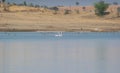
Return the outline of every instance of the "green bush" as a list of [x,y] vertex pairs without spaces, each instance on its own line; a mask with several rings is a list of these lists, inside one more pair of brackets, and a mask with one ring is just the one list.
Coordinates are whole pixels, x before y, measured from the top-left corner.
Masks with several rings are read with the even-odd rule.
[[25,0],[23,4],[25,6],[27,6],[27,4]]
[[108,4],[103,1],[99,1],[101,2],[98,2],[94,4],[95,10],[95,14],[99,16],[101,16],[105,15],[105,11],[106,11],[109,5],[110,4]]

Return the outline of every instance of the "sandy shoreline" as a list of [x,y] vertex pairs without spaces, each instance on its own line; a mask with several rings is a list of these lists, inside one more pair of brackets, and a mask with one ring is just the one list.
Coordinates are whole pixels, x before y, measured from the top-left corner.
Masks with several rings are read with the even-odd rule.
[[66,29],[64,30],[60,30],[56,29],[58,30],[54,30],[50,29],[52,30],[44,29],[0,29],[0,32],[120,32],[120,29],[113,29],[105,30],[101,30],[87,29],[82,29],[84,30],[76,29],[72,29],[66,30]]
[[64,14],[59,14],[55,15],[51,13],[47,14],[47,13],[42,14],[39,12],[6,12],[4,13],[0,13],[0,31],[3,32],[29,32],[46,31],[61,31],[74,32],[72,31],[76,32],[80,32],[84,31],[89,32],[116,32],[120,31],[120,18],[102,17],[104,18],[96,17],[94,14],[90,13],[73,14],[63,15]]

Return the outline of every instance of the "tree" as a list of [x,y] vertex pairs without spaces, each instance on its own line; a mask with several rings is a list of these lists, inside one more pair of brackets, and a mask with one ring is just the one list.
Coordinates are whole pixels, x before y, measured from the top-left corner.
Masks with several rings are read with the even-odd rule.
[[50,9],[55,11],[54,14],[57,14],[57,12],[59,9],[59,8],[55,6],[56,7],[51,7]]
[[23,4],[25,6],[27,6],[27,4],[25,0]]
[[[79,2],[76,2],[76,6],[80,5],[79,4]],[[76,13],[79,14],[79,9],[78,10],[77,8]]]
[[77,7],[79,4],[79,2],[76,2]]
[[95,10],[95,14],[99,16],[101,16],[105,15],[105,11],[106,11],[109,5],[110,4],[103,2],[105,1],[102,1],[98,2],[94,4]]
[[30,7],[34,7],[33,3],[30,3]]
[[59,10],[59,8],[55,6],[56,7],[52,7],[49,9],[57,11]]
[[6,0],[2,0],[3,4]]
[[10,5],[10,2],[6,3],[9,5]]

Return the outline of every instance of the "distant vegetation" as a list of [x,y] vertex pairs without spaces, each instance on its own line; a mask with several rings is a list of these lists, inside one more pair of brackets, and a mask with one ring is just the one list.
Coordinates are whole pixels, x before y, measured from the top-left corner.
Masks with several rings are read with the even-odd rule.
[[[27,3],[25,0],[24,2],[20,3],[19,4],[14,2],[12,3],[8,2],[7,5],[9,6],[13,5],[24,6],[34,7],[39,8],[37,7],[42,7],[42,6],[35,4],[31,3]],[[1,1],[4,3],[5,3],[5,0]]]
[[25,0],[23,4],[25,6],[27,6],[27,4]]
[[[77,15],[78,14],[80,13],[78,8],[76,11]],[[77,7],[79,4],[79,2],[78,2],[75,3]]]
[[[12,6],[16,6],[14,5],[20,6],[24,6],[22,7],[26,6],[39,8],[40,7],[46,9],[48,9],[53,10],[53,14],[63,13],[62,12],[62,10],[60,13],[61,8],[60,10],[60,7],[63,7],[64,11],[63,12],[64,15],[70,14],[76,12],[74,13],[79,14],[81,12],[82,14],[82,11],[87,12],[89,9],[90,13],[93,9],[94,10],[95,7],[95,14],[99,16],[103,16],[107,14],[109,14],[109,12],[106,12],[106,11],[110,4],[106,3],[105,2],[100,0],[100,1],[94,4],[94,8],[92,9],[93,8],[90,9],[86,6],[81,6],[79,1],[75,1],[77,2],[73,3],[74,5],[72,9],[72,6],[65,9],[64,10],[64,6],[59,6],[49,7],[45,5],[41,5],[32,3],[30,3],[26,0],[22,1],[24,2],[18,3],[12,2],[14,3],[7,2],[7,0],[1,0],[0,3],[2,3],[1,6],[2,8],[3,6],[2,10],[5,11],[9,11],[9,7]],[[120,16],[120,8],[118,8],[117,11],[117,15]],[[112,5],[119,5],[118,2],[117,3],[116,1],[111,4]],[[111,8],[111,14],[114,10],[115,9],[112,10]],[[80,8],[79,6],[80,4]]]
[[117,10],[117,17],[119,17],[120,15],[120,7],[118,7]]
[[79,4],[79,2],[76,2],[77,7]]
[[102,1],[98,2],[94,4],[95,10],[95,14],[99,16],[101,16],[105,15],[105,11],[106,11],[109,5],[110,4],[103,2],[105,1]]
[[2,0],[3,4],[6,0]]
[[69,10],[66,9],[64,13],[64,15],[65,15],[69,14],[73,11]]
[[86,7],[84,6],[82,8],[84,12],[86,9]]
[[48,9],[54,10],[54,14],[57,14],[57,11],[59,11],[59,8],[55,6],[56,7],[52,7]]
[[118,5],[118,2],[113,2],[113,5]]

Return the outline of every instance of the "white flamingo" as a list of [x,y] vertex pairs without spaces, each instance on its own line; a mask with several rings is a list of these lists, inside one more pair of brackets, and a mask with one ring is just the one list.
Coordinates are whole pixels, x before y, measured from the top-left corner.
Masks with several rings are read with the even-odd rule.
[[62,37],[63,36],[62,32],[57,32],[59,33],[54,36],[58,37]]

